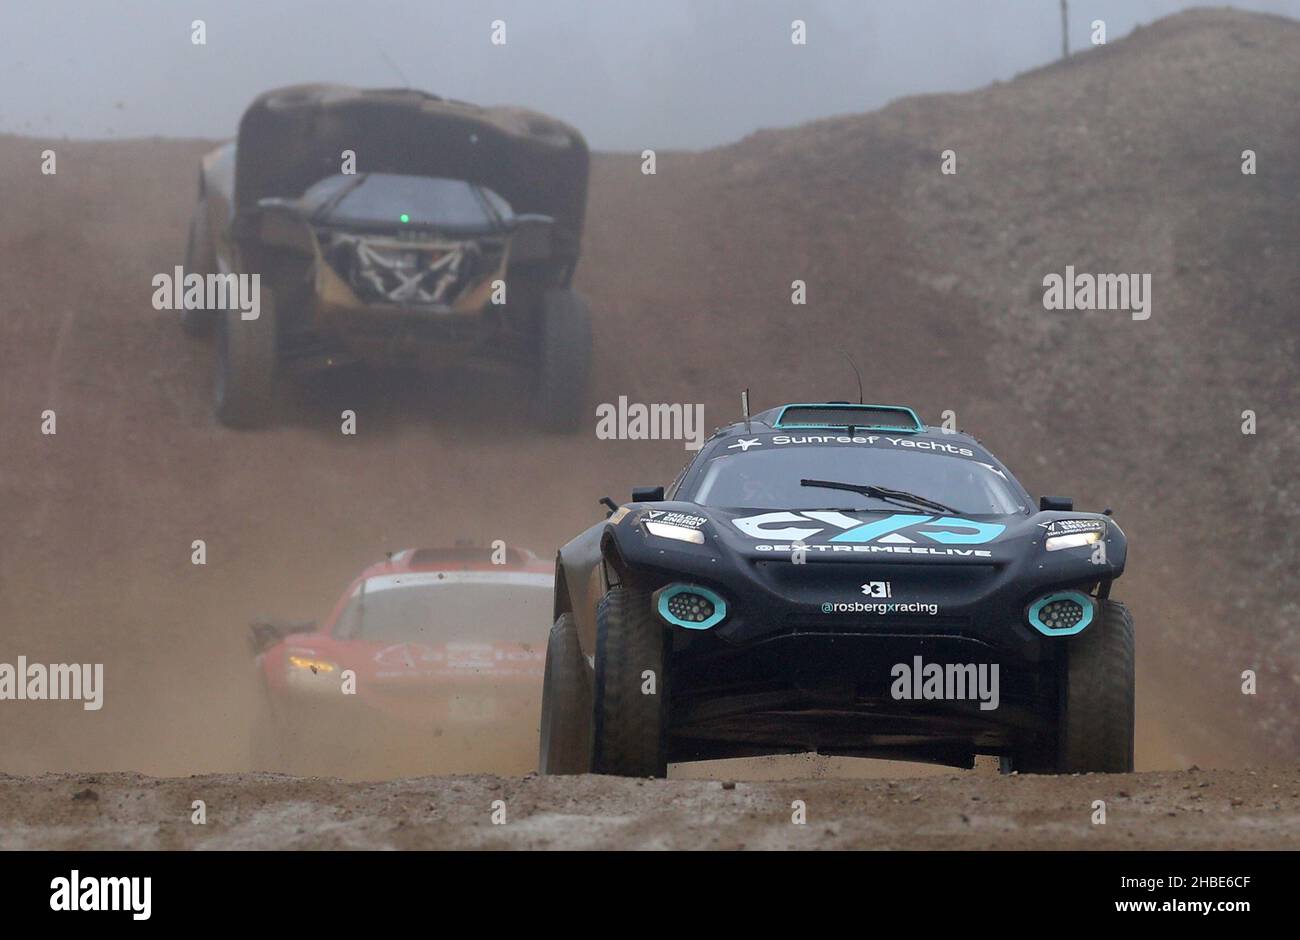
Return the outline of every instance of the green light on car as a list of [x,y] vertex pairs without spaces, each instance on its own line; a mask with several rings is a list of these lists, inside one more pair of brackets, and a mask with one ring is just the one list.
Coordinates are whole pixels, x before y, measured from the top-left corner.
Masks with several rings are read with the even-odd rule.
[[404,224],[409,223],[410,217],[407,213],[402,213],[399,217],[400,221]]

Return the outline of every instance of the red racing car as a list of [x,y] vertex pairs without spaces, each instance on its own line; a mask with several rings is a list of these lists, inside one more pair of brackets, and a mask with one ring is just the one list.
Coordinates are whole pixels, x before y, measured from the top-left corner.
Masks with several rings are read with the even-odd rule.
[[251,736],[254,768],[349,775],[532,770],[554,571],[528,551],[457,547],[406,550],[366,569],[349,586],[322,624],[254,621],[251,640],[256,657],[259,708]]

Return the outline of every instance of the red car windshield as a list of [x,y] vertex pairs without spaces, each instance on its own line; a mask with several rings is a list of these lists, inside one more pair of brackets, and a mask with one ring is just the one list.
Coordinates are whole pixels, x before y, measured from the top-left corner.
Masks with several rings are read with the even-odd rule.
[[334,635],[341,639],[381,642],[402,641],[432,644],[487,640],[525,642],[544,642],[551,617],[552,580],[549,575],[518,573],[452,572],[380,576],[369,579],[354,592],[334,628]]

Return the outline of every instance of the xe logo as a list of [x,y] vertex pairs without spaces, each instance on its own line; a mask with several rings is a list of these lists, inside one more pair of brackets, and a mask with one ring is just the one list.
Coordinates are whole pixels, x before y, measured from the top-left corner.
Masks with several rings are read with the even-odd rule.
[[393,645],[383,648],[374,655],[374,661],[381,666],[394,667],[403,667],[409,669],[416,669],[418,663],[439,662],[445,658],[441,652],[423,644],[407,642]]
[[[984,544],[997,538],[1005,529],[1005,525],[979,522],[958,517],[899,513],[867,524],[838,511],[810,510],[802,513],[788,512],[771,512],[732,520],[737,528],[747,535],[760,540],[795,541],[809,539],[830,528],[842,530],[828,540],[833,543],[863,544],[870,543],[901,545],[917,544],[922,538],[947,545]],[[809,527],[809,523],[822,523],[817,527]]]

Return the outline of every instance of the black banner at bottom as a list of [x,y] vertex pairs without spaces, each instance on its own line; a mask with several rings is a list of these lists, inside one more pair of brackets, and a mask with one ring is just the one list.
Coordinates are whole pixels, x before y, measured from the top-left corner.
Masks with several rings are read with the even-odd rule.
[[394,917],[438,916],[437,926],[454,926],[463,914],[479,926],[544,925],[561,905],[585,912],[605,910],[633,926],[664,918],[730,925],[751,921],[767,926],[774,915],[823,915],[840,910],[859,918],[877,915],[915,917],[927,925],[1005,915],[1049,914],[1067,922],[1107,919],[1202,920],[1226,926],[1244,914],[1288,912],[1297,854],[1236,852],[732,853],[383,853],[335,851],[294,853],[262,852],[33,852],[0,854],[0,891],[10,923],[33,919],[76,920],[79,928],[166,925],[286,927],[320,929],[391,922]]

